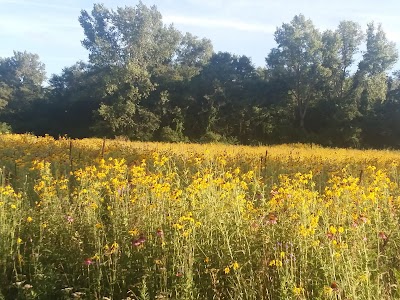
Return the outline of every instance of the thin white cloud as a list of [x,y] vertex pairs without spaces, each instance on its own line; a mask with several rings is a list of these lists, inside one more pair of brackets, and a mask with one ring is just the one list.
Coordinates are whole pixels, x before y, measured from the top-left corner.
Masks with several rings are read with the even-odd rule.
[[78,22],[73,23],[68,20],[56,19],[51,19],[51,20],[43,18],[35,17],[34,16],[30,17],[22,18],[14,16],[0,16],[0,29],[3,34],[24,34],[33,32],[40,33],[57,33],[63,35],[70,30],[78,30],[79,26]]
[[400,32],[398,31],[394,31],[388,30],[387,32],[386,30],[386,35],[389,40],[395,42],[397,44],[399,44],[400,40]]
[[73,9],[73,6],[62,5],[55,3],[42,2],[38,1],[24,0],[1,0],[0,3],[5,4],[23,5],[26,9],[27,6],[33,6],[47,8],[53,8],[66,10],[67,9]]
[[177,15],[165,15],[163,18],[166,23],[171,23],[183,25],[188,25],[206,28],[223,28],[235,30],[251,32],[274,33],[277,27],[266,24],[249,23],[240,21],[225,19],[215,19],[203,17],[192,17]]

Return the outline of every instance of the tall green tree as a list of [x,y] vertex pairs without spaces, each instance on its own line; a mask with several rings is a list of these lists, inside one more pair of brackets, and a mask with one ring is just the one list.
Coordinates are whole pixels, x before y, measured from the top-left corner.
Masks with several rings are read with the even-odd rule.
[[273,74],[288,82],[288,92],[289,96],[294,103],[296,111],[294,113],[298,126],[301,130],[305,131],[305,120],[307,112],[310,106],[318,97],[319,92],[318,85],[321,69],[322,60],[321,41],[321,33],[316,29],[311,20],[307,19],[302,15],[296,15],[290,23],[285,23],[275,31],[275,40],[278,45],[277,48],[272,49],[266,60],[268,67],[273,73]]
[[102,102],[97,114],[103,119],[98,125],[104,125],[102,129],[109,130],[115,135],[123,134],[132,138],[151,138],[153,133],[160,127],[161,117],[154,113],[154,108],[159,101],[148,101],[152,94],[154,98],[167,94],[165,83],[184,79],[188,80],[199,72],[199,68],[206,62],[211,55],[212,47],[209,40],[200,40],[189,34],[183,35],[171,25],[165,25],[162,21],[162,17],[155,6],[149,7],[140,2],[137,6],[120,8],[115,11],[106,8],[99,4],[94,5],[92,12],[82,11],[79,20],[84,30],[85,38],[82,42],[83,46],[90,51],[89,59],[93,69],[101,69],[104,74],[103,80],[97,87],[103,91]]
[[99,108],[102,91],[97,88],[103,80],[103,74],[91,69],[88,64],[80,61],[69,67],[65,67],[59,75],[53,74],[48,81],[48,85],[46,89],[46,96],[40,101],[36,102],[32,109],[32,115],[36,116],[34,120],[31,120],[29,130],[38,134],[50,134],[55,136],[62,135],[66,135],[77,138],[88,137],[94,135],[90,128],[94,126],[93,112]]
[[365,74],[370,75],[375,75],[380,74],[386,72],[392,68],[397,61],[398,57],[398,54],[395,43],[388,40],[384,31],[381,24],[376,27],[373,22],[368,24],[366,35],[366,50],[363,55],[363,59],[359,64],[359,71]]
[[355,60],[364,37],[359,24],[352,21],[341,21],[338,27],[335,31],[327,30],[322,34],[322,49],[323,63],[326,73],[325,79],[323,77],[325,87],[329,89],[328,93],[323,97],[329,97],[332,99],[342,99],[346,97],[351,88],[351,70],[354,69]]
[[157,115],[160,119],[160,127],[156,134],[157,138],[168,141],[182,141],[186,140],[184,133],[186,125],[185,122],[185,116],[193,95],[193,86],[192,79],[199,74],[209,61],[213,53],[213,49],[211,41],[205,38],[201,39],[187,32],[182,38],[177,48],[172,60],[152,70],[152,81],[156,86],[156,90],[152,93],[147,101],[149,109]]
[[[156,87],[151,80],[151,70],[159,65],[172,58],[180,36],[179,32],[172,27],[163,25],[161,15],[154,6],[149,8],[141,2],[135,7],[127,7],[110,10],[99,4],[95,4],[91,14],[83,10],[79,19],[85,34],[85,38],[82,42],[83,46],[89,51],[89,60],[93,69],[100,69],[105,76],[97,88],[103,91],[103,100],[98,112],[103,121],[99,123],[105,125],[104,129],[109,129],[115,135],[125,135],[134,138],[142,138],[136,134],[141,131],[137,120],[145,113],[152,116],[148,121],[154,122],[158,119],[143,107],[142,103]],[[152,123],[151,129],[158,129],[157,125]]]
[[182,38],[176,52],[175,66],[177,66],[178,70],[182,75],[183,79],[191,79],[193,76],[198,75],[201,70],[209,61],[213,53],[213,49],[212,44],[210,40],[205,38],[201,39],[187,32]]
[[176,29],[171,26],[165,26],[162,21],[162,16],[155,6],[149,8],[141,2],[135,7],[120,7],[115,11],[107,8],[101,4],[95,4],[90,15],[86,10],[82,10],[79,19],[80,23],[84,30],[85,38],[82,42],[83,46],[90,51],[89,57],[91,64],[98,66],[123,65],[128,62],[137,64],[142,67],[153,66],[164,63],[167,60],[171,59],[179,42],[180,34]]
[[339,36],[340,40],[340,69],[341,73],[340,80],[340,98],[345,97],[345,93],[347,92],[349,87],[348,83],[348,79],[350,76],[350,70],[354,65],[355,61],[355,57],[359,52],[359,48],[364,38],[361,27],[358,23],[351,21],[341,21],[336,32]]
[[390,129],[391,126],[389,120],[394,120],[398,111],[397,104],[392,101],[387,102],[388,95],[393,94],[393,90],[388,89],[390,79],[388,75],[390,70],[398,60],[398,54],[395,43],[388,40],[380,23],[377,27],[374,23],[369,23],[367,28],[366,37],[366,50],[360,63],[355,79],[358,84],[358,104],[360,115],[358,119],[362,143],[375,146],[378,141],[384,142],[389,137],[397,134],[395,130]]
[[323,72],[320,77],[320,86],[322,93],[317,105],[310,111],[311,129],[314,135],[317,135],[316,142],[321,143],[326,145],[339,144],[339,141],[351,140],[357,130],[350,125],[359,114],[358,110],[357,101],[355,100],[357,87],[354,83],[353,73],[355,72],[355,61],[361,44],[363,39],[361,28],[357,23],[350,21],[341,21],[336,31],[328,30],[324,31],[322,35],[322,60]]
[[7,102],[7,110],[15,112],[24,109],[25,105],[29,105],[32,101],[37,99],[43,95],[43,83],[46,78],[45,73],[45,66],[39,59],[39,55],[25,52],[14,51],[14,55],[12,57],[0,59],[0,95],[3,105]]
[[244,133],[244,124],[245,110],[250,109],[255,99],[255,85],[257,82],[257,73],[249,57],[233,55],[227,52],[220,52],[214,54],[207,65],[203,69],[200,74],[192,79],[190,86],[191,95],[186,122],[186,132],[191,137],[197,139],[207,134],[211,137],[216,137],[221,136],[238,138],[242,130]]
[[398,54],[395,43],[388,40],[380,23],[376,28],[375,23],[369,23],[367,28],[366,37],[366,50],[361,61],[360,61],[357,75],[361,88],[360,108],[364,113],[370,109],[375,101],[384,101],[387,93],[387,86],[386,81],[387,77],[387,73],[394,65],[398,59]]
[[14,51],[14,56],[6,58],[0,58],[0,117],[2,121],[10,124],[16,132],[23,131],[27,121],[23,113],[28,111],[36,100],[43,98],[44,94],[43,84],[46,77],[44,64],[39,59],[39,55],[27,52]]
[[155,86],[150,79],[150,75],[146,69],[141,68],[135,63],[129,63],[122,67],[113,68],[111,72],[106,75],[108,79],[105,86],[101,104],[98,111],[104,122],[104,129],[110,129],[113,134],[126,136],[130,138],[146,140],[151,139],[154,132],[159,126],[159,118],[153,113],[146,108],[142,102],[147,99],[150,93],[155,90]]

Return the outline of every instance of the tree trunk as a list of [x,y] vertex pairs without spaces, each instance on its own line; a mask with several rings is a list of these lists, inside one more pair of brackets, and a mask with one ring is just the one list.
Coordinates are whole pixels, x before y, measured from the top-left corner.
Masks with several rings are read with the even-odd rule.
[[300,115],[300,123],[299,121],[300,129],[304,131],[305,131],[304,122],[304,116],[302,115]]

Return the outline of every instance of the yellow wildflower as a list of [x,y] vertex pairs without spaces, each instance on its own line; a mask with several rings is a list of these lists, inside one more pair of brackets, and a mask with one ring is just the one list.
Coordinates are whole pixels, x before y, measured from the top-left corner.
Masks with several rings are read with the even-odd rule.
[[304,292],[304,288],[300,287],[294,287],[292,290],[292,291],[295,296],[299,296],[303,294]]
[[269,264],[269,266],[271,266],[282,267],[283,263],[281,260],[271,260]]

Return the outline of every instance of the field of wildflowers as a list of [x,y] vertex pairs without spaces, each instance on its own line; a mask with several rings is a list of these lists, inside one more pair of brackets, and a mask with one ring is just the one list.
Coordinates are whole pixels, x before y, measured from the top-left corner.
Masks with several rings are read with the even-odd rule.
[[400,151],[363,151],[339,149],[326,149],[310,145],[288,145],[265,147],[142,143],[98,139],[74,140],[26,135],[0,135],[0,299],[310,299],[400,299],[400,233],[399,228],[400,206],[399,171]]

